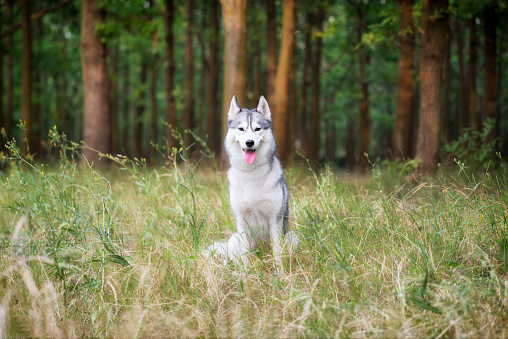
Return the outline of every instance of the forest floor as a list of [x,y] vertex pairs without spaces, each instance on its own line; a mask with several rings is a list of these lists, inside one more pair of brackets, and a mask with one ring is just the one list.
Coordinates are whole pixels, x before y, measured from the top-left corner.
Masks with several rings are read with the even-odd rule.
[[229,205],[228,188],[224,173],[185,164],[149,169],[142,162],[112,157],[118,168],[100,173],[66,159],[55,165],[30,165],[20,159],[12,162],[7,172],[0,173],[0,336],[73,337],[296,337],[507,337],[508,331],[508,168],[501,166],[495,171],[473,175],[462,166],[441,169],[435,177],[405,181],[407,166],[376,166],[369,177],[357,178],[325,169],[316,175],[305,167],[288,168],[284,174],[291,192],[290,227],[299,234],[300,247],[293,257],[284,257],[285,275],[276,274],[270,253],[253,253],[247,273],[243,274],[233,265],[223,266],[202,256],[201,251],[212,242],[227,238],[234,230],[234,220]]

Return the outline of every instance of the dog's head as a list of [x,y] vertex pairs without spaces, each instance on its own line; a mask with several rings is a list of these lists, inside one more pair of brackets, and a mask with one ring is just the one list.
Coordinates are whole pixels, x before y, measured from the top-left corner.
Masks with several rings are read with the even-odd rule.
[[269,149],[273,148],[273,138],[271,120],[271,111],[265,98],[261,95],[258,105],[256,109],[243,109],[239,106],[235,96],[233,96],[228,114],[228,133],[226,137],[226,150],[229,143],[236,142],[239,144],[245,163],[251,165],[255,160],[258,153],[267,147],[263,144],[269,143]]

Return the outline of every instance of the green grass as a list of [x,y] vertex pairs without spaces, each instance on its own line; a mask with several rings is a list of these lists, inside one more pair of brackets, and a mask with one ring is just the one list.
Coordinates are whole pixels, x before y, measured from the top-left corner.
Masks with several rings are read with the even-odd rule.
[[100,173],[64,157],[57,165],[31,165],[17,158],[0,178],[0,336],[89,337],[205,336],[210,337],[373,337],[507,337],[508,322],[508,171],[503,167],[494,172],[474,176],[459,166],[447,171],[442,169],[435,177],[406,181],[406,170],[396,166],[376,167],[369,178],[358,178],[326,170],[316,176],[306,168],[287,169],[285,174],[291,193],[291,228],[299,234],[301,246],[293,258],[284,258],[285,276],[276,275],[269,252],[254,258],[247,274],[239,274],[239,269],[206,260],[200,253],[211,242],[227,238],[234,230],[225,175],[203,166],[191,167],[188,162],[149,170],[142,161],[117,158],[113,169]]

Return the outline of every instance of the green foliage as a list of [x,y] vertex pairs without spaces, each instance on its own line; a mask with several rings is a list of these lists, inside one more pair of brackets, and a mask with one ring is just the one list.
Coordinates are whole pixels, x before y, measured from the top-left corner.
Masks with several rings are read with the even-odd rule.
[[456,140],[450,142],[443,146],[443,151],[464,163],[474,166],[475,169],[480,170],[485,170],[490,166],[494,158],[497,147],[498,138],[488,142],[488,137],[493,129],[495,124],[492,119],[487,119],[485,122],[481,131],[476,131],[469,128]]

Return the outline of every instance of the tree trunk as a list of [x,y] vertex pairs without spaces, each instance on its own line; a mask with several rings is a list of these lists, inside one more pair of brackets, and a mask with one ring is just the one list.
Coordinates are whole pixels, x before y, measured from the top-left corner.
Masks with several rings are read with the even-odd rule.
[[[67,134],[67,87],[68,87],[67,80],[67,72],[61,72],[60,78],[61,82],[61,87],[59,92],[60,102],[60,115],[57,117],[60,122],[61,130]],[[68,64],[67,57],[67,44],[66,39],[64,33],[63,36],[61,54],[64,66]],[[54,81],[57,82],[57,80]]]
[[309,135],[307,111],[307,89],[310,84],[308,73],[309,75],[309,67],[311,62],[312,50],[311,34],[312,30],[312,15],[308,14],[307,15],[305,27],[305,48],[304,61],[302,75],[302,79],[300,105],[300,149],[301,154],[307,158],[309,157]]
[[414,4],[414,0],[398,0],[400,8],[399,51],[399,56],[395,114],[395,121],[393,135],[393,143],[392,147],[394,155],[402,159],[409,156],[410,150],[410,138],[412,134],[411,125],[411,117],[413,113],[412,106],[414,74],[414,34],[413,13],[412,8]]
[[129,156],[132,149],[132,138],[129,138],[130,120],[130,114],[131,116],[130,107],[130,89],[129,85],[130,81],[130,66],[127,61],[124,66],[123,75],[123,82],[122,86],[123,100],[122,117],[123,115],[122,126],[123,127],[122,144],[123,152]]
[[[369,58],[360,46],[358,49],[359,71],[360,95],[361,100],[359,110],[359,165],[361,173],[365,174],[368,172],[369,160],[366,155],[369,155],[370,137],[370,125],[371,125],[369,113],[369,84],[366,79],[365,68],[368,66]],[[358,32],[358,41],[360,44],[362,37],[364,24],[364,13],[360,4],[357,11],[359,20],[357,34]]]
[[176,147],[177,143],[171,132],[171,128],[176,128],[176,117],[173,90],[174,92],[174,70],[175,66],[174,55],[173,30],[174,10],[174,5],[173,0],[165,0],[166,7],[165,10],[165,25],[166,33],[165,37],[166,41],[166,54],[167,64],[165,68],[166,101],[166,120],[170,127],[166,128],[166,139],[168,143],[168,152],[170,155],[172,147]]
[[321,63],[322,41],[324,10],[321,5],[313,20],[315,29],[319,33],[316,37],[311,64],[312,73],[311,78],[311,86],[312,90],[311,103],[310,133],[309,148],[309,162],[313,168],[317,168],[319,157],[320,133],[320,111],[319,107],[320,99],[320,73]]
[[346,168],[349,172],[353,171],[356,165],[356,142],[355,138],[356,132],[355,130],[356,120],[354,115],[349,115],[347,122],[347,130],[346,151],[346,155],[345,164]]
[[218,11],[217,1],[211,1],[210,16],[210,24],[211,34],[209,42],[209,52],[207,96],[207,123],[208,145],[211,151],[218,155],[220,148],[220,121],[217,109],[217,95],[219,70],[218,57],[218,40],[219,34],[218,15],[217,11]]
[[118,83],[118,69],[119,47],[119,43],[116,43],[111,60],[111,153],[115,155],[118,153],[118,116],[119,106]]
[[[6,46],[8,53],[6,60],[6,77],[7,82],[6,97],[5,120],[5,127],[7,139],[12,140],[12,132],[13,110],[13,88],[14,84],[13,75],[13,70],[12,53],[13,49],[12,42],[12,35],[9,35],[6,39]],[[13,0],[6,0],[6,18],[12,18],[12,8]]]
[[136,99],[136,105],[134,127],[134,147],[133,145],[134,156],[139,158],[143,157],[142,141],[143,139],[142,134],[143,130],[143,126],[142,122],[146,107],[146,89],[147,73],[148,63],[145,55],[142,55],[142,59],[140,71],[139,76],[140,81],[139,86],[139,93]]
[[32,96],[32,69],[31,65],[32,45],[29,2],[28,0],[20,0],[20,12],[21,20],[22,42],[21,69],[21,116],[26,128],[21,131],[21,152],[24,156],[27,154],[32,143],[32,101],[31,94]]
[[190,146],[193,140],[192,135],[188,132],[194,130],[194,125],[193,84],[193,49],[192,42],[193,20],[192,12],[193,10],[193,0],[185,0],[185,15],[186,19],[185,38],[185,49],[184,72],[184,92],[185,102],[184,123],[184,127],[187,131],[185,134],[185,146]]
[[295,60],[293,59],[288,77],[289,77],[288,102],[288,130],[289,128],[288,135],[287,153],[286,164],[293,165],[295,158],[296,124],[297,98],[296,93],[295,68]]
[[[157,71],[158,58],[157,54],[155,54],[152,61],[150,72],[150,106],[151,110],[150,131],[151,141],[153,145],[150,145],[150,162],[153,166],[157,164],[157,150],[154,145],[156,145],[158,140],[157,131],[157,106],[156,93]],[[152,37],[152,44],[155,50],[157,50],[158,39],[157,34],[157,30],[154,30]]]
[[440,111],[441,101],[441,80],[448,18],[447,14],[448,0],[424,0],[423,9],[421,42],[419,72],[421,88],[420,109],[420,122],[418,130],[418,137],[416,153],[416,157],[421,159],[420,165],[422,173],[427,173],[435,170],[437,165],[439,142]]
[[285,0],[283,9],[282,35],[279,59],[277,70],[274,100],[271,101],[272,110],[274,110],[273,119],[274,134],[277,146],[277,154],[279,159],[283,164],[287,162],[289,148],[288,143],[293,141],[288,139],[289,111],[288,113],[289,102],[289,75],[291,71],[295,39],[295,0]]
[[451,106],[450,104],[451,82],[451,50],[452,38],[451,31],[449,25],[447,25],[447,29],[444,55],[443,86],[443,99],[442,130],[441,143],[445,144],[452,140],[453,140],[452,133],[455,125],[451,122],[450,110]]
[[104,45],[94,32],[94,28],[103,18],[100,10],[94,0],[82,0],[82,7],[81,36],[81,56],[84,91],[83,132],[82,131],[83,142],[92,149],[83,149],[83,156],[90,162],[99,163],[99,155],[96,151],[106,153],[110,152],[110,137],[111,125],[109,91],[110,89],[106,58],[106,49]]
[[490,142],[499,136],[496,133],[499,122],[496,118],[497,112],[496,102],[497,96],[496,49],[496,28],[498,16],[494,7],[487,7],[483,13],[484,32],[485,60],[484,64],[485,84],[484,115],[484,119],[492,119],[494,122],[494,127],[487,138],[487,142]]
[[266,94],[269,101],[274,97],[275,93],[275,88],[277,60],[277,36],[276,13],[276,0],[267,0],[266,3],[267,29],[266,54],[266,61],[267,83],[267,90]]
[[[227,123],[227,116],[231,99],[235,94],[240,105],[245,105],[246,99],[246,88],[247,66],[246,58],[247,42],[247,30],[246,26],[247,18],[247,1],[243,0],[221,0],[224,31],[224,77],[223,81],[224,85],[223,92],[222,117],[223,125]],[[222,168],[226,168],[227,159],[223,145],[221,148],[220,165]],[[222,141],[225,137],[227,132],[227,127],[223,126],[222,131]]]
[[478,132],[479,128],[478,110],[477,101],[476,76],[477,52],[477,38],[475,18],[473,16],[468,22],[469,32],[470,30],[469,42],[468,81],[469,112],[471,121],[472,129]]
[[452,21],[455,33],[457,45],[458,67],[458,75],[457,98],[457,105],[459,126],[458,135],[460,136],[464,133],[464,129],[468,126],[468,114],[467,114],[465,101],[466,99],[465,86],[464,63],[464,49],[463,32],[461,28],[462,25],[456,19]]

